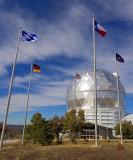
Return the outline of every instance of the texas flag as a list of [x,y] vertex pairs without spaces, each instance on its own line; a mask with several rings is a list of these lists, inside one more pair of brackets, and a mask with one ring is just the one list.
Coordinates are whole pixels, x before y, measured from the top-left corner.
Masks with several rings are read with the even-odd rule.
[[95,30],[96,31],[103,37],[105,36],[107,32],[104,28],[105,27],[103,27],[94,20],[94,24]]

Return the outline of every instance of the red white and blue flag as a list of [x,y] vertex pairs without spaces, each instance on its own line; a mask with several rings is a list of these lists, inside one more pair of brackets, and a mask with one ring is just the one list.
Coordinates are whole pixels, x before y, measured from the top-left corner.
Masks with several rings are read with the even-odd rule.
[[103,38],[105,36],[107,32],[106,29],[94,20],[94,25],[96,33],[97,31]]
[[75,76],[76,79],[81,79],[81,77],[79,73],[76,73]]

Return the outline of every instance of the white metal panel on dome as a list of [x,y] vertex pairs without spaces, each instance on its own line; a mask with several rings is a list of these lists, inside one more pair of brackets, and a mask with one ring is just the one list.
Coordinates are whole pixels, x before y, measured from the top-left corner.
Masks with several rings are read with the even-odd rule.
[[[94,84],[93,71],[88,71],[90,72],[84,72],[80,74],[80,76],[81,78],[76,80],[74,79],[70,85],[67,92],[67,96],[68,110],[70,110],[74,108],[78,109],[77,110],[81,108],[88,112],[93,110],[94,113]],[[96,72],[97,78],[97,105],[99,112],[102,112],[108,108],[109,111],[110,109],[113,116],[115,116],[116,114],[117,117],[113,118],[118,120],[118,110],[119,110],[117,100],[117,83],[116,76],[115,76],[111,73],[105,70],[99,69],[98,68]],[[124,98],[125,92],[123,87],[120,81],[119,82],[120,102],[121,111],[122,117],[125,113],[124,108],[123,109],[124,103]],[[114,124],[116,123],[115,121]]]

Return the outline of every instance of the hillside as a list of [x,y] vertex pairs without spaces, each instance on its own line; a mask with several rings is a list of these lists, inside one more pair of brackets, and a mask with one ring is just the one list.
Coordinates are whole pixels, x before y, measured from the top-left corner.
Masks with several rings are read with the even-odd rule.
[[[15,138],[17,136],[21,136],[22,135],[23,125],[16,125],[8,124],[6,127],[5,134],[6,132],[5,136],[6,134],[6,137],[11,138]],[[0,123],[0,133],[2,129],[2,123]]]

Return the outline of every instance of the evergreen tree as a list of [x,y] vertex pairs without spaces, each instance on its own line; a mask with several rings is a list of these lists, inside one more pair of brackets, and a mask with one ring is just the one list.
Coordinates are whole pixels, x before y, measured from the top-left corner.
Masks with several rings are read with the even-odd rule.
[[34,114],[31,120],[31,122],[32,124],[27,127],[26,128],[26,137],[30,138],[28,137],[30,136],[31,138],[29,139],[33,139],[34,143],[39,143],[43,145],[47,145],[51,143],[52,143],[52,142],[54,138],[53,130],[52,130],[50,122],[43,118],[42,117],[40,113],[35,113],[37,114]]
[[59,118],[58,116],[54,116],[56,117],[53,117],[53,120],[52,118],[50,122],[52,127],[52,128],[56,137],[57,143],[58,144],[62,143],[62,138],[60,136],[61,132],[62,134],[63,129],[63,125],[62,118]]

